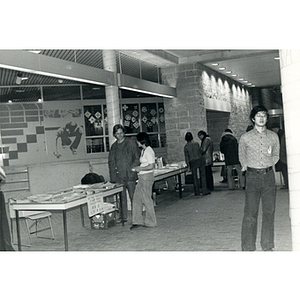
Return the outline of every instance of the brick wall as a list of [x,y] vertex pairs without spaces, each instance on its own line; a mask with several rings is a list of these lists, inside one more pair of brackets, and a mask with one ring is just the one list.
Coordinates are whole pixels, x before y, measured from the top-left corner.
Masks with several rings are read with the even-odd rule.
[[[168,161],[172,162],[184,160],[183,148],[185,144],[185,133],[188,131],[192,132],[195,140],[199,141],[197,134],[199,130],[203,130],[209,133],[214,140],[217,150],[221,134],[227,127],[231,128],[238,139],[250,123],[249,118],[251,97],[246,89],[237,83],[222,75],[198,63],[192,63],[174,67],[166,68],[162,70],[162,79],[163,83],[177,88],[177,98],[171,99],[164,99],[166,124]],[[207,111],[207,104],[213,103],[215,109]]]

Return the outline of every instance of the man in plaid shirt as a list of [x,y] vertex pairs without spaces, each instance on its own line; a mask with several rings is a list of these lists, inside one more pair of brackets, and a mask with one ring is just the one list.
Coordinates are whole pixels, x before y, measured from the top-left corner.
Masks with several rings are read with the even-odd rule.
[[254,124],[254,128],[248,132],[244,133],[241,137],[239,143],[239,157],[242,167],[242,171],[246,171],[245,207],[242,228],[242,251],[256,251],[257,220],[260,200],[262,200],[262,215],[261,246],[263,251],[272,251],[274,247],[274,226],[275,204],[276,195],[275,176],[273,167],[279,159],[279,140],[276,133],[267,129],[266,124],[269,116],[268,111],[264,106],[255,106],[250,113],[250,121]]

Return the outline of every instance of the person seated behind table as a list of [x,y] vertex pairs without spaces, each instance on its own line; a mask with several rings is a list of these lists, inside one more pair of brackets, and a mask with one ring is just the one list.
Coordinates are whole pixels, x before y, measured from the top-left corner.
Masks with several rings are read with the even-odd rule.
[[187,132],[185,136],[186,144],[184,148],[185,161],[192,174],[194,189],[194,194],[197,196],[201,195],[200,194],[200,185],[198,177],[198,171],[199,169],[202,188],[202,195],[206,195],[210,194],[210,192],[207,188],[206,181],[205,166],[205,162],[204,158],[201,154],[200,147],[199,143],[198,143],[193,140],[193,136],[191,132]]

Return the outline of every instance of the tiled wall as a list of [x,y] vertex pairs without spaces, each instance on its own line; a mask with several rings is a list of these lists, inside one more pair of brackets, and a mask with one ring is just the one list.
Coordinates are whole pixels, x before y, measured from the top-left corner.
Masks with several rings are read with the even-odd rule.
[[4,166],[8,166],[19,165],[34,162],[32,161],[39,162],[42,154],[43,157],[45,150],[45,146],[43,114],[42,104],[38,103],[18,103],[14,104],[0,104],[0,111],[1,148],[0,149]]

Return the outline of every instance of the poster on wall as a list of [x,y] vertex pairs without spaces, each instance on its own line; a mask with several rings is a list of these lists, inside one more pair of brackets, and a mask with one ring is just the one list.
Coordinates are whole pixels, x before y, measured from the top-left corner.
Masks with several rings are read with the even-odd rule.
[[85,157],[85,151],[83,135],[83,111],[80,103],[77,104],[72,101],[65,101],[63,102],[45,102],[43,107],[44,109],[44,121],[48,156],[52,157],[52,160],[64,160],[81,159]]

